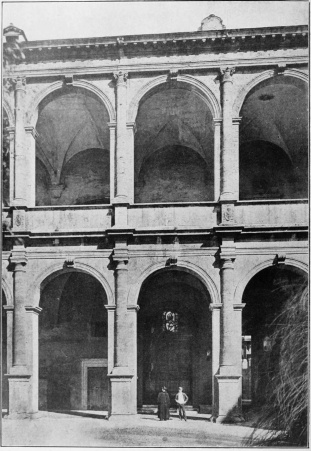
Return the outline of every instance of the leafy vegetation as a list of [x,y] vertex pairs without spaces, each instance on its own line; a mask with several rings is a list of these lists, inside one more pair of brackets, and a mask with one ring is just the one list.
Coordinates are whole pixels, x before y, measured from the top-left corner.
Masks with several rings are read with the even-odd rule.
[[[265,391],[265,402],[261,407],[255,430],[248,444],[259,446],[308,446],[308,357],[309,353],[308,344],[308,292],[306,283],[286,286],[279,288],[284,296],[284,305],[280,314],[276,317],[271,325],[274,331],[272,335],[272,347],[269,360],[268,381]],[[257,438],[256,429],[266,429],[267,433]]]

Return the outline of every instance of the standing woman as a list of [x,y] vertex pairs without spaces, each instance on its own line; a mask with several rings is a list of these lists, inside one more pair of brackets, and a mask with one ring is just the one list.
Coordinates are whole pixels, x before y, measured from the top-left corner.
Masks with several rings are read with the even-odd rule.
[[158,416],[160,420],[160,421],[164,421],[169,420],[169,414],[170,400],[166,387],[162,387],[162,391],[158,394],[157,402],[158,404]]

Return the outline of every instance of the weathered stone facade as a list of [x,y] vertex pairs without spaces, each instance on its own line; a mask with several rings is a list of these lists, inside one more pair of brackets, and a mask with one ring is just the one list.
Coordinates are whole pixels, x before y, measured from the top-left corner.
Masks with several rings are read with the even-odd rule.
[[[26,57],[5,67],[6,86],[3,103],[10,141],[10,177],[3,212],[4,236],[3,257],[3,344],[4,398],[10,415],[33,415],[40,409],[108,409],[110,418],[136,414],[139,406],[156,403],[156,394],[164,383],[172,395],[182,383],[194,408],[210,408],[217,422],[241,413],[242,398],[254,402],[262,380],[256,371],[242,374],[242,336],[253,341],[253,362],[259,362],[260,345],[271,306],[263,298],[271,300],[274,312],[281,301],[273,292],[274,281],[306,276],[308,256],[307,251],[308,204],[307,199],[308,124],[307,105],[308,43],[307,26],[228,30],[215,18],[203,22],[200,31],[189,33],[28,42],[17,43],[22,30],[4,29],[8,47],[11,39]],[[252,379],[252,387],[248,393],[244,381]]]

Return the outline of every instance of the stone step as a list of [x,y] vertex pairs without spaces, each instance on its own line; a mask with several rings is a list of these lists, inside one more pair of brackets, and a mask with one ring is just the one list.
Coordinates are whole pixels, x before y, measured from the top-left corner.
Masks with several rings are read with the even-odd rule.
[[[143,405],[140,407],[138,407],[138,413],[156,413],[158,408],[158,406],[156,405]],[[197,412],[198,410],[198,409],[191,406],[186,405],[184,409],[188,412]],[[171,406],[170,409],[171,412],[175,412],[177,410],[177,406]]]

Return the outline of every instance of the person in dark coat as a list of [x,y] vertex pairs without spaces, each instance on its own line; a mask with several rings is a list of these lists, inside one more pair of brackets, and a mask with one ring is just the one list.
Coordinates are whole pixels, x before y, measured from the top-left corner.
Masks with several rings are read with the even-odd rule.
[[160,421],[164,421],[169,420],[169,416],[170,398],[167,392],[167,391],[166,387],[162,387],[162,390],[158,395],[157,401],[158,405],[158,416],[160,420]]

